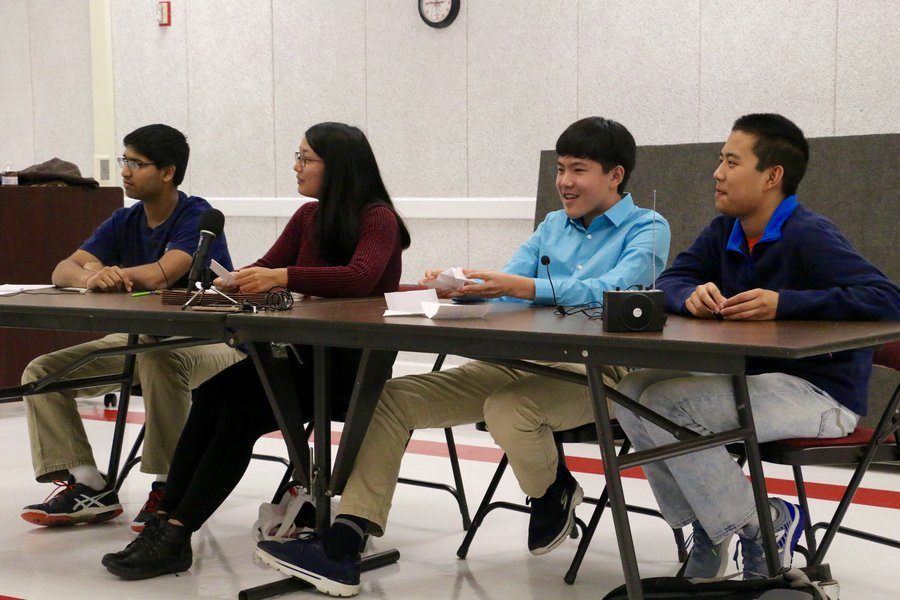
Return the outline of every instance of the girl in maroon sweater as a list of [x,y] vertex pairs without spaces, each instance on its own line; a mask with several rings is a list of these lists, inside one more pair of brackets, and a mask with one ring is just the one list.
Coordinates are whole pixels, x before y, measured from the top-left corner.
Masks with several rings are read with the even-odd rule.
[[[368,141],[359,129],[339,123],[321,123],[308,129],[294,157],[299,193],[319,200],[301,205],[271,249],[261,259],[235,273],[235,288],[243,292],[264,292],[276,286],[315,296],[360,297],[397,291],[401,272],[401,251],[410,245],[410,237],[387,192]],[[252,361],[244,359],[197,388],[191,411],[174,453],[164,493],[156,514],[148,518],[140,536],[122,551],[105,555],[102,561],[109,571],[125,579],[143,579],[186,570],[193,564],[190,537],[207,520],[236,486],[248,466],[255,442],[260,436],[279,429]],[[359,350],[331,348],[331,389],[335,414],[345,413],[361,355]],[[302,414],[312,417],[313,357],[309,346],[294,346],[298,360],[288,359]]]

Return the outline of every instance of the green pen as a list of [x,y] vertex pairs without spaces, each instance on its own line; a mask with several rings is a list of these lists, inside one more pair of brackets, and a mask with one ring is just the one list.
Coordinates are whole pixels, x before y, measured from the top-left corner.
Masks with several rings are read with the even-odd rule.
[[131,297],[138,297],[145,296],[153,294],[153,292],[151,291],[142,291],[140,292],[136,292],[131,294]]

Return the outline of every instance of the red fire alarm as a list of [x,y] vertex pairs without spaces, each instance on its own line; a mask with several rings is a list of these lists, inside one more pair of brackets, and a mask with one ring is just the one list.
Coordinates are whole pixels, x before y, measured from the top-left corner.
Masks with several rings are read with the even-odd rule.
[[166,27],[171,26],[171,2],[168,0],[158,1],[157,14],[157,19],[160,27]]

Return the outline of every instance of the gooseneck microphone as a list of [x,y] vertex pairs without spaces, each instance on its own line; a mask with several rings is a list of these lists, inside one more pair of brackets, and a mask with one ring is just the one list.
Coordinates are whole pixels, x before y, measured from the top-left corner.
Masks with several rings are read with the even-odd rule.
[[550,274],[549,266],[551,262],[549,256],[543,255],[540,260],[541,264],[545,266],[547,274],[548,280],[551,286],[551,290],[556,311],[558,312],[560,316],[566,316],[565,308],[559,304],[555,293],[555,289]]
[[188,278],[187,288],[189,293],[194,292],[197,281],[202,281],[202,272],[209,264],[208,256],[211,244],[222,233],[224,226],[224,214],[215,208],[211,208],[202,213],[198,221],[198,228],[200,236],[198,246],[194,254]]

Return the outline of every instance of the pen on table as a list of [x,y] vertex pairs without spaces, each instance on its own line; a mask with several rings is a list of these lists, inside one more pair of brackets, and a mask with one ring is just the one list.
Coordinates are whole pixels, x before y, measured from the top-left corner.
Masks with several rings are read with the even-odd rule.
[[159,292],[153,291],[139,291],[141,292],[136,292],[131,294],[131,297],[138,297],[156,294]]

